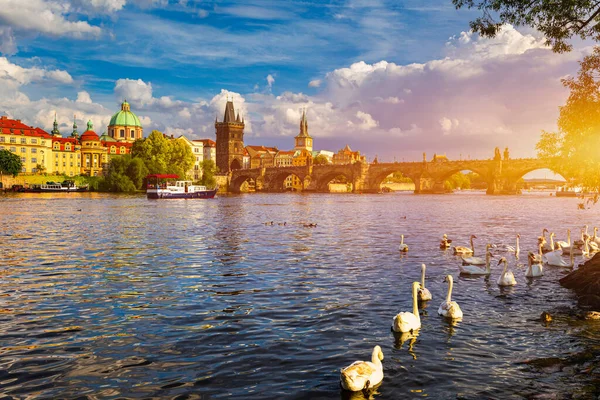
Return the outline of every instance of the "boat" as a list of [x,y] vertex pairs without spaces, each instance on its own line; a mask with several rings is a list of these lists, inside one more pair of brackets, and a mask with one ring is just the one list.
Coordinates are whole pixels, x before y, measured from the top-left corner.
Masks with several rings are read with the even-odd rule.
[[581,194],[579,192],[571,191],[556,191],[555,196],[558,197],[577,197]]
[[218,188],[208,189],[204,186],[200,185],[194,185],[192,181],[184,180],[179,180],[179,175],[167,174],[153,174],[146,177],[147,183],[146,195],[148,199],[201,199],[214,198],[217,192]]
[[25,187],[18,191],[22,192],[43,193],[47,192],[58,193],[85,192],[89,190],[89,188],[87,185],[78,187],[73,180],[66,180],[61,183],[49,181],[44,184],[38,185],[33,185],[29,187]]

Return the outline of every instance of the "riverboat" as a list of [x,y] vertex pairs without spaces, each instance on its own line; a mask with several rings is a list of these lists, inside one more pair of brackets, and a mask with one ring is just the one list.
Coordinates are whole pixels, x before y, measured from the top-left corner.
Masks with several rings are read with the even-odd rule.
[[48,181],[44,184],[21,188],[19,191],[25,192],[40,193],[50,192],[55,193],[87,192],[89,189],[88,185],[78,187],[73,180],[66,180],[61,183]]
[[168,174],[154,174],[146,176],[147,186],[146,193],[148,199],[201,199],[214,198],[217,192],[218,188],[208,189],[204,186],[200,185],[193,185],[193,181],[177,180],[180,176]]

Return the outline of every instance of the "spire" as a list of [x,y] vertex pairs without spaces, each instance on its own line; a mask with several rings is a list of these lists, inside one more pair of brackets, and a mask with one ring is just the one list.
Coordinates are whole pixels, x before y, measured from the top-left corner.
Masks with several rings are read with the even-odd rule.
[[89,131],[93,131],[93,124],[91,120],[89,120],[87,124],[87,130]]
[[234,106],[232,101],[228,100],[226,104],[225,112],[224,115],[223,122],[227,123],[231,123],[235,122],[235,113]]
[[60,132],[58,129],[57,116],[55,111],[55,117],[53,125],[52,135],[60,137]]
[[77,130],[76,115],[74,115],[73,131],[71,135],[73,137],[78,137],[79,135]]
[[308,127],[306,115],[306,111],[304,108],[300,123],[300,132],[298,136],[303,137],[308,137]]
[[236,123],[237,121],[238,123],[242,121],[240,119],[240,115],[239,111],[238,111],[236,119]]

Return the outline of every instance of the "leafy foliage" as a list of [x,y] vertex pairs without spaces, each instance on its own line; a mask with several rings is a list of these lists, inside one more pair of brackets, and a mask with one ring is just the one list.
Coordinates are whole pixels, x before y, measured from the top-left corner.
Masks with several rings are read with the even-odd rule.
[[0,152],[0,173],[3,173],[13,175],[15,178],[22,170],[22,163],[21,158],[17,155],[7,150],[3,149]]
[[475,8],[481,11],[482,15],[470,22],[471,29],[484,37],[494,37],[501,29],[503,24],[507,23],[517,26],[523,25],[532,27],[542,32],[547,39],[547,43],[556,52],[563,52],[570,51],[573,47],[566,42],[574,36],[578,36],[583,39],[590,38],[596,41],[600,40],[600,2],[589,0],[451,0],[457,9],[464,8]]
[[413,182],[411,178],[407,177],[405,177],[402,173],[398,171],[388,176],[384,181],[386,183],[411,183]]
[[183,178],[187,176],[188,171],[193,167],[195,159],[193,154],[189,146],[181,140],[173,140],[166,138],[161,132],[154,130],[147,138],[136,141],[132,148],[132,156],[139,158],[143,161],[149,173],[154,174],[176,174]]
[[570,89],[570,94],[564,106],[560,107],[560,113],[558,121],[558,132],[543,132],[541,138],[536,147],[538,151],[538,156],[549,160],[554,170],[562,174],[565,178],[592,190],[600,190],[600,47],[596,47],[591,55],[586,56],[580,64],[580,69],[577,77],[570,77],[562,80],[564,86]]
[[204,160],[202,163],[203,176],[202,174],[201,184],[209,188],[214,188],[217,183],[214,175],[217,171],[217,168],[213,160]]
[[321,154],[319,154],[313,158],[313,164],[316,165],[325,165],[330,164],[329,160],[325,155]]

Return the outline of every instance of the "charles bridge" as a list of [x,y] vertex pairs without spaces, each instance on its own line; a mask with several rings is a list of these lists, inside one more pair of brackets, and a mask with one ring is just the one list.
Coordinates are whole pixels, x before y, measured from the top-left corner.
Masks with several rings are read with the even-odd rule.
[[233,170],[227,177],[228,191],[235,193],[240,192],[242,184],[249,180],[254,180],[257,191],[274,192],[281,192],[285,190],[285,179],[291,175],[297,176],[303,183],[303,191],[328,192],[328,184],[337,177],[344,176],[351,185],[355,193],[375,193],[380,191],[380,185],[389,174],[400,172],[415,183],[415,194],[436,193],[444,193],[444,181],[457,172],[468,170],[477,173],[487,184],[487,195],[518,194],[517,182],[524,174],[539,169],[550,168],[550,164],[547,160],[537,159],[510,159],[506,152],[503,160],[497,148],[494,157],[487,160],[466,160],[454,161],[443,158],[426,161],[424,156],[423,162],[360,163],[337,165],[318,165],[271,167]]

